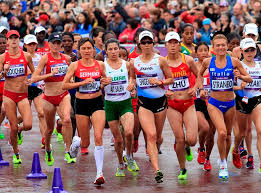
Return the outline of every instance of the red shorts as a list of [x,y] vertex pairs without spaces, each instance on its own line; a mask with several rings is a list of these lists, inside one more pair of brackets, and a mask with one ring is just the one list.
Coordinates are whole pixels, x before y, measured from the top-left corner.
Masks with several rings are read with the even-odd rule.
[[4,81],[0,81],[0,93],[2,96],[4,88],[4,84],[5,82]]
[[17,93],[10,91],[4,89],[3,92],[3,96],[7,97],[14,101],[16,103],[17,103],[28,97],[28,93]]
[[133,110],[136,114],[137,111],[138,99],[138,98],[137,96],[136,98],[133,98],[132,100],[132,104]]
[[67,92],[66,90],[65,92],[59,95],[55,96],[46,96],[43,92],[43,96],[42,98],[55,106],[59,106],[59,105],[63,99],[67,94],[69,94],[68,90]]
[[172,100],[168,100],[168,106],[178,111],[182,114],[191,106],[194,105],[194,99],[192,98],[193,99],[184,100],[180,100],[176,99]]

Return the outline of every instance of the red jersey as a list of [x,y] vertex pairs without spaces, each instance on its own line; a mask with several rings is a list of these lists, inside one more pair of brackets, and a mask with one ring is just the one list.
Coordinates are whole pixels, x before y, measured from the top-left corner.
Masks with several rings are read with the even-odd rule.
[[92,66],[86,66],[82,65],[82,61],[80,60],[79,59],[75,75],[75,82],[80,82],[88,78],[93,78],[94,80],[94,82],[81,86],[77,89],[78,92],[83,93],[87,93],[89,94],[98,92],[100,89],[100,85],[101,69],[99,64],[95,59],[94,61],[94,65]]
[[46,74],[51,73],[53,68],[58,67],[58,73],[53,76],[54,77],[50,77],[46,79],[45,78],[45,82],[59,82],[63,81],[64,78],[67,72],[68,68],[68,63],[64,55],[60,53],[61,58],[59,59],[54,59],[50,52],[47,55],[48,59],[47,63],[45,67],[45,72]]
[[129,51],[129,56],[127,57],[132,58],[136,58],[142,54],[137,54],[136,51],[136,47],[132,47]]
[[10,57],[9,52],[6,52],[5,57],[4,65],[5,64],[11,65],[10,66],[8,72],[6,74],[5,78],[14,78],[22,76],[27,76],[27,65],[28,63],[26,59],[23,51],[21,49],[20,51],[21,53],[19,58],[15,58],[15,59]]
[[185,55],[183,54],[181,54],[182,58],[182,63],[177,67],[170,67],[171,70],[173,75],[174,81],[174,83],[170,85],[169,86],[169,90],[174,91],[183,91],[188,89],[189,88],[193,87],[193,86],[195,83],[195,78],[193,78],[193,74],[190,69],[188,65],[186,64]]
[[44,42],[44,47],[42,48],[38,47],[36,51],[36,53],[42,56],[50,52],[50,50],[49,45],[47,41]]

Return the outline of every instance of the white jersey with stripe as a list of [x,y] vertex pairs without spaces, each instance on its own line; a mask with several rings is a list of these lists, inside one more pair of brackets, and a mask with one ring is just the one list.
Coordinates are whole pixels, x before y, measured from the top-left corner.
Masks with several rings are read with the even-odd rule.
[[129,83],[128,78],[128,71],[126,63],[126,61],[122,60],[122,64],[120,68],[116,69],[114,69],[108,64],[107,60],[104,61],[106,72],[106,76],[112,78],[112,83],[104,87],[105,95],[105,100],[112,101],[121,101],[129,99],[131,97],[130,93],[127,89],[128,83]]
[[162,69],[160,68],[159,59],[160,55],[156,54],[154,54],[154,56],[150,62],[145,63],[141,61],[140,56],[134,59],[134,65],[136,77],[137,89],[137,95],[149,98],[159,98],[165,95],[166,89],[158,86],[156,85],[152,85],[149,81],[150,78],[155,78],[159,80],[165,80],[164,75]]

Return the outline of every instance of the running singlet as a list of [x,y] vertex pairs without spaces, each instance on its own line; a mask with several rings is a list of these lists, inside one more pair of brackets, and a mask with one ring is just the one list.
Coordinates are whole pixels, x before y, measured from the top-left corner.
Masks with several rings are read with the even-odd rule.
[[136,51],[135,47],[133,47],[129,50],[129,54],[128,58],[136,58],[141,55],[139,54],[137,54]]
[[5,64],[11,65],[10,66],[8,72],[7,72],[5,77],[8,78],[14,78],[22,76],[26,76],[27,74],[27,61],[22,50],[20,50],[21,53],[19,58],[14,58],[16,59],[10,58],[9,52],[6,52],[5,59],[4,65]]
[[44,42],[44,47],[42,48],[38,47],[36,51],[36,53],[42,56],[50,52],[50,50],[49,45],[47,41]]
[[172,72],[174,80],[174,83],[170,85],[169,86],[169,90],[174,91],[182,91],[186,90],[191,87],[192,87],[192,73],[190,69],[186,63],[185,56],[184,54],[181,54],[182,58],[182,63],[177,67],[171,67],[170,65],[170,68]]
[[[251,83],[247,83],[247,85],[243,90],[239,90],[236,92],[239,96],[243,97],[252,98],[261,95],[261,70],[260,63],[255,63],[255,67],[250,67],[245,64],[241,61],[242,65],[246,70],[252,78],[253,81]],[[237,85],[240,86],[242,82],[242,80],[238,78],[237,79]]]
[[158,87],[160,86],[150,84],[149,79],[151,78],[155,78],[159,80],[164,80],[164,75],[160,67],[159,62],[159,57],[161,57],[157,54],[154,54],[154,55],[153,59],[149,62],[148,63],[144,63],[141,61],[140,56],[134,59],[134,65],[136,77],[137,86],[137,90],[138,96],[141,96],[149,98],[159,98],[163,96],[165,94],[166,90],[164,88]]
[[60,59],[54,59],[50,52],[47,54],[48,60],[45,69],[45,74],[51,73],[53,69],[53,68],[58,67],[58,73],[57,73],[52,77],[48,77],[50,78],[45,79],[45,82],[59,82],[63,81],[64,78],[68,69],[68,63],[64,55],[60,53]]
[[112,101],[122,101],[130,98],[130,93],[131,92],[127,91],[128,81],[128,72],[126,64],[126,61],[122,60],[122,64],[120,68],[115,70],[116,69],[111,68],[107,61],[103,62],[105,63],[106,72],[106,76],[112,78],[112,83],[106,86],[105,89],[105,100]]
[[80,82],[88,78],[93,78],[94,80],[94,82],[92,83],[86,84],[77,88],[77,91],[84,94],[90,94],[98,92],[100,89],[100,83],[101,71],[99,63],[95,60],[94,61],[94,66],[87,67],[82,65],[81,59],[80,61],[79,59],[78,64],[75,74],[75,82]]
[[[34,67],[35,71],[36,70],[38,65],[41,58],[42,57],[38,54],[35,54],[35,57],[32,58],[33,63]],[[37,86],[41,87],[44,83],[43,79],[42,81],[36,82],[31,84],[30,86],[39,87]],[[29,77],[27,78],[31,78],[31,74],[27,76]]]
[[[183,42],[181,42],[181,53],[186,54],[184,55],[189,55],[192,53],[192,49],[191,51],[188,47],[185,46]],[[193,44],[191,44],[195,47],[197,45]]]
[[209,67],[210,81],[211,91],[233,91],[234,76],[233,72],[233,68],[232,61],[230,56],[227,56],[227,63],[225,67],[221,69],[216,67],[215,61],[216,57],[212,57]]

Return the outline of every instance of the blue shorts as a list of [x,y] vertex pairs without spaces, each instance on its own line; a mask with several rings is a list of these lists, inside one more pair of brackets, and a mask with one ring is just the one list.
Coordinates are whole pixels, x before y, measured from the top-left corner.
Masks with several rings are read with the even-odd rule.
[[214,106],[220,110],[223,114],[227,112],[228,110],[234,106],[235,106],[235,100],[227,101],[224,102],[222,101],[217,100],[211,97],[210,96],[208,103]]

